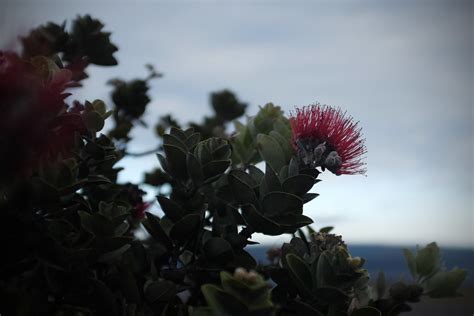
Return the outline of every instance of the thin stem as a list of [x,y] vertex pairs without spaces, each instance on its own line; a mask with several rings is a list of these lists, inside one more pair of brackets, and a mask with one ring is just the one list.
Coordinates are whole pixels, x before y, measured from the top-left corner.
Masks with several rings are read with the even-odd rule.
[[144,156],[155,153],[159,151],[160,147],[158,147],[156,148],[151,150],[143,151],[145,152],[133,153],[127,152],[123,153],[127,156],[136,157],[138,157]]

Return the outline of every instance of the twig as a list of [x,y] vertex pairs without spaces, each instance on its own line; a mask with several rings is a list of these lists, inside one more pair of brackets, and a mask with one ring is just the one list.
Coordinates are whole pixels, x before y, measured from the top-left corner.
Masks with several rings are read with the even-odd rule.
[[150,150],[148,150],[143,152],[135,153],[125,152],[124,155],[134,157],[139,157],[144,156],[155,153],[159,151],[160,147]]

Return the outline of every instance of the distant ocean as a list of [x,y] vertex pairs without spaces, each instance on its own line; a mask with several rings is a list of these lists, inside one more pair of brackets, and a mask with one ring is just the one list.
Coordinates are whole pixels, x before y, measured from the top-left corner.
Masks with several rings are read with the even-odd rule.
[[[406,265],[402,250],[405,247],[373,245],[350,245],[349,249],[352,256],[359,256],[366,259],[365,267],[374,279],[382,268],[387,279],[391,281],[399,280],[402,275],[405,281],[411,280],[411,276]],[[468,277],[463,286],[474,286],[474,249],[452,248],[443,247],[442,252],[445,265],[449,270],[454,267],[465,268],[468,272]],[[258,245],[246,247],[246,250],[254,256],[258,262],[267,263],[266,252],[269,247]]]

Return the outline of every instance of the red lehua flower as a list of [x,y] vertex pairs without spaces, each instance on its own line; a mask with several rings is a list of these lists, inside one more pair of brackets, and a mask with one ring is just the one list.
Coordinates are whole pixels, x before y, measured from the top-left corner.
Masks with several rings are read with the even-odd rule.
[[277,247],[273,247],[269,249],[268,249],[266,253],[267,255],[267,259],[271,262],[273,263],[277,261],[281,258],[282,255],[281,248]]
[[132,217],[136,219],[143,219],[147,210],[150,206],[151,204],[146,202],[142,202],[137,204],[136,204],[133,210],[132,211]]
[[328,169],[337,175],[346,174],[364,174],[366,170],[362,161],[362,157],[366,152],[365,141],[362,137],[361,130],[358,126],[358,122],[354,122],[352,117],[348,116],[338,108],[334,108],[326,105],[315,104],[298,109],[291,115],[290,120],[292,131],[292,140],[293,146],[304,163],[313,167],[320,166]]
[[64,100],[68,95],[64,91],[70,83],[70,71],[58,68],[53,71],[46,66],[49,60],[43,57],[39,57],[26,61],[22,59],[15,53],[4,53],[0,51],[0,141],[2,145],[0,149],[0,182],[23,175],[29,175],[39,164],[52,162],[61,154],[63,158],[69,155],[70,148],[74,146],[74,138],[76,133],[83,134],[85,130],[80,114],[68,112],[68,107]]

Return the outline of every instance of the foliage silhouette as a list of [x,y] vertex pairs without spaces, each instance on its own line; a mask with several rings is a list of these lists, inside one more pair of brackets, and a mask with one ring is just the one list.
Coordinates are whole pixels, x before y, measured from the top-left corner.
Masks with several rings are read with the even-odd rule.
[[[304,204],[319,196],[311,191],[319,180],[317,175],[327,169],[338,175],[362,172],[363,139],[356,123],[335,108],[313,105],[288,119],[278,106],[267,104],[244,122],[239,121],[248,106],[228,90],[212,93],[210,101],[214,114],[202,120],[181,125],[169,114],[160,117],[155,128],[161,146],[144,153],[129,153],[130,132],[136,124],[144,124],[142,118],[151,99],[148,94],[152,79],[162,77],[150,66],[147,78],[128,81],[113,78],[110,111],[103,101],[68,101],[70,87],[79,87],[88,65],[112,66],[118,64],[114,54],[117,50],[101,22],[89,16],[78,16],[68,31],[65,24],[48,23],[33,30],[23,39],[22,57],[12,51],[0,54],[1,155],[0,196],[0,230],[3,259],[0,263],[0,314],[5,315],[376,315],[398,315],[423,296],[440,297],[454,296],[467,274],[461,269],[446,271],[442,266],[438,247],[432,243],[414,253],[403,251],[414,280],[387,285],[382,273],[372,286],[362,258],[352,256],[341,237],[330,233],[333,227],[326,227],[317,232],[311,228],[312,219],[304,215]],[[118,163],[125,156],[136,156],[156,152],[160,167],[147,173],[142,184],[117,183]],[[292,234],[293,240],[268,253],[271,264],[259,265],[245,249],[256,243],[251,238],[255,232],[271,235]],[[144,183],[156,187],[163,216],[146,212],[151,202],[143,199],[145,192],[140,188]],[[101,133],[106,118],[115,122],[106,135]],[[235,134],[227,134],[227,124],[234,122]],[[146,230],[147,238],[138,239],[136,232]],[[259,162],[265,162],[265,171],[255,166]],[[170,190],[158,190],[166,185]]]

